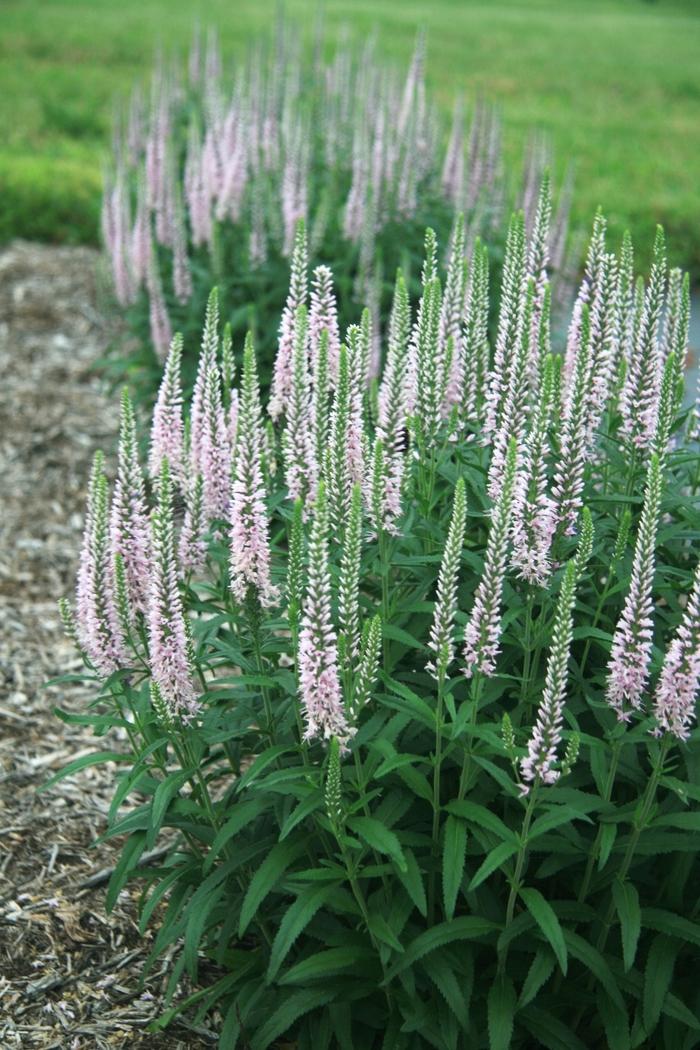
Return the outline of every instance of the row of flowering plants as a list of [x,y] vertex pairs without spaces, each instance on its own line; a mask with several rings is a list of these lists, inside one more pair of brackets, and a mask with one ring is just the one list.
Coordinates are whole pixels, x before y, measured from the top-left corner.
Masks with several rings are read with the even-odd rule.
[[[381,61],[372,38],[360,50],[342,36],[331,51],[321,36],[310,53],[289,26],[281,25],[275,37],[256,43],[231,71],[222,59],[214,34],[204,48],[199,33],[195,36],[185,79],[175,65],[158,64],[147,103],[138,91],[116,127],[114,153],[103,200],[102,231],[116,298],[134,339],[128,355],[122,342],[111,359],[111,373],[118,379],[126,374],[134,397],[155,393],[173,330],[184,334],[183,377],[188,389],[195,378],[197,333],[211,286],[217,284],[236,339],[253,327],[263,387],[269,382],[278,312],[285,293],[296,222],[305,219],[313,257],[333,269],[343,329],[354,320],[358,302],[369,306],[376,327],[387,320],[395,271],[400,265],[412,291],[418,294],[424,228],[432,226],[446,248],[456,211],[466,214],[468,242],[482,232],[493,241],[502,228],[505,200],[518,198],[531,228],[547,147],[533,137],[521,174],[507,176],[502,158],[500,124],[496,111],[481,101],[467,112],[460,102],[448,127],[424,82],[425,44],[420,37],[410,67],[403,72]],[[551,236],[551,273],[566,274],[570,268],[566,254],[569,192],[563,187]],[[559,281],[564,298],[568,281]]]
[[[340,336],[331,271],[316,269],[309,282],[305,225],[298,223],[269,405],[262,409],[253,337],[241,349],[220,326],[217,291],[210,293],[192,401],[181,394],[182,339],[173,337],[154,414],[145,471],[132,404],[124,392],[116,480],[110,490],[101,453],[93,465],[75,609],[63,603],[64,622],[83,655],[95,703],[77,718],[120,745],[76,760],[62,776],[91,763],[114,762],[119,770],[107,834],[123,844],[107,897],[111,906],[128,878],[142,879],[142,930],[157,919],[151,960],[170,958],[172,995],[185,975],[203,983],[184,1006],[221,1027],[221,1048],[263,1050],[282,1039],[300,1048],[488,1048],[694,1047],[700,1037],[698,858],[700,766],[695,710],[700,672],[700,602],[697,421],[682,397],[689,314],[688,279],[668,267],[659,229],[649,279],[635,278],[631,242],[611,252],[598,214],[565,346],[552,350],[546,244],[551,204],[545,180],[530,235],[520,212],[510,222],[500,295],[489,289],[488,252],[479,240],[465,259],[463,225],[457,224],[447,271],[441,275],[435,234],[426,232],[421,297],[412,303],[399,272],[377,380],[371,378],[375,339],[368,309]],[[139,863],[159,841],[167,846],[156,867]],[[488,337],[489,303],[499,314],[493,346]],[[324,304],[307,292],[323,282]]]

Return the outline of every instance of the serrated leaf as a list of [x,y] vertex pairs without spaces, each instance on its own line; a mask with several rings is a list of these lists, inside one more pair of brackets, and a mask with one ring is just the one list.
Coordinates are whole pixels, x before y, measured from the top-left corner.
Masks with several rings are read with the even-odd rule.
[[519,1022],[539,1041],[536,1045],[544,1047],[548,1050],[591,1050],[590,1046],[586,1046],[565,1024],[545,1010],[530,1005],[518,1013]]
[[598,863],[598,870],[601,871],[607,862],[613,847],[617,833],[617,825],[613,823],[601,824],[601,830],[600,845]]
[[461,916],[429,928],[419,935],[405,950],[404,954],[387,973],[384,983],[388,983],[399,973],[430,952],[454,941],[475,939],[492,933],[500,928],[497,924],[478,916]]
[[329,1003],[336,993],[332,991],[317,989],[304,989],[294,992],[283,1000],[253,1036],[250,1042],[251,1050],[266,1050],[278,1037],[286,1034],[297,1020],[311,1011]]
[[700,832],[700,811],[695,810],[664,814],[658,818],[652,823],[652,828],[659,827],[668,827],[695,832]]
[[405,630],[394,624],[387,623],[382,625],[382,631],[383,637],[392,640],[397,641],[409,648],[421,650],[425,649],[425,644]]
[[337,973],[360,966],[366,967],[374,961],[374,953],[358,946],[343,946],[319,951],[295,964],[278,979],[278,984],[303,984],[314,979],[325,979]]
[[443,844],[442,867],[443,901],[446,919],[452,919],[454,912],[458,893],[462,880],[466,855],[467,829],[465,822],[450,813],[445,823]]
[[675,961],[681,946],[679,941],[663,934],[657,934],[649,949],[644,975],[644,993],[642,1001],[642,1013],[645,1031],[650,1036],[658,1024],[666,996],[671,984]]
[[607,1042],[608,1050],[630,1050],[629,1021],[626,1010],[620,1008],[611,998],[603,988],[599,986],[596,996],[597,1000],[598,1012],[602,1020]]
[[613,1001],[620,1009],[624,1010],[624,1003],[611,970],[602,954],[583,938],[571,930],[563,929],[564,936],[568,951],[586,967],[606,990]]
[[414,854],[410,849],[405,849],[404,854],[406,865],[405,871],[397,870],[398,877],[415,906],[423,917],[427,917],[427,901],[421,872]]
[[263,810],[263,805],[260,799],[252,799],[236,803],[232,814],[216,835],[204,864],[205,873],[210,869],[214,861],[225,845],[244,827],[255,819]]
[[[227,889],[221,877],[217,884],[207,887],[206,892],[202,892],[204,885],[200,886],[190,902],[187,911],[187,921],[184,937],[184,959],[186,968],[192,979],[196,979],[198,956],[201,938],[209,916]],[[218,877],[221,869],[215,873]]]
[[557,917],[551,906],[536,888],[521,887],[519,894],[533,918],[548,941],[556,957],[563,974],[566,975],[568,963],[566,946],[561,926]]
[[150,823],[147,840],[147,849],[152,847],[160,830],[170,803],[190,777],[192,770],[182,770],[177,773],[173,773],[159,783],[154,794],[151,806]]
[[434,710],[428,706],[425,701],[409,688],[403,684],[382,673],[379,677],[388,689],[403,701],[403,704],[389,697],[383,697],[382,701],[394,709],[404,713],[410,712],[416,719],[434,732],[436,719]]
[[146,831],[136,831],[129,838],[122,848],[121,856],[109,881],[105,902],[105,910],[110,914],[131,870],[136,866],[145,848],[146,842]]
[[451,802],[445,807],[448,812],[465,820],[476,824],[491,832],[504,841],[512,842],[516,839],[514,834],[497,815],[480,804],[467,800],[456,800]]
[[591,823],[590,816],[568,805],[564,805],[550,811],[537,818],[532,825],[528,837],[528,842],[532,842],[540,836],[575,820],[583,820]]
[[512,982],[506,974],[501,974],[496,976],[489,990],[487,1003],[489,1050],[509,1050],[512,1038],[514,1017],[517,1000]]
[[461,975],[458,979],[448,961],[438,952],[434,952],[425,960],[423,967],[426,973],[436,986],[450,1009],[455,1016],[461,1028],[466,1031],[469,1027],[469,1017],[465,997],[462,990]]
[[632,967],[635,957],[641,929],[641,916],[638,893],[635,887],[629,882],[622,884],[616,880],[612,885],[612,893],[615,906],[620,922],[624,967],[627,972]]
[[[695,1012],[694,1013],[676,996],[669,991],[666,996],[663,1008],[663,1012],[669,1017],[682,1023],[692,1030],[697,1032],[700,1031],[700,1020]],[[698,1044],[695,1038],[690,1045],[694,1046]]]
[[388,946],[394,951],[401,954],[404,950],[402,945],[389,925],[382,915],[377,912],[371,912],[368,917],[368,926],[371,933],[375,938]]
[[689,943],[700,945],[700,926],[674,913],[662,909],[652,908],[643,908],[641,914],[641,922],[644,927],[679,938]]
[[289,815],[282,825],[279,836],[279,840],[283,841],[295,827],[322,806],[324,798],[323,793],[324,792],[313,790],[307,798],[301,801]]
[[365,816],[356,816],[348,819],[347,823],[352,831],[373,849],[391,857],[402,871],[406,871],[406,862],[397,836],[378,819]]
[[273,981],[287,955],[300,935],[329,897],[336,887],[328,886],[311,886],[301,891],[297,898],[289,907],[282,918],[271,948],[270,957],[266,978],[268,982]]
[[132,758],[120,752],[106,751],[108,752],[94,752],[76,759],[71,762],[38,788],[38,792],[43,792],[61,780],[87,767],[111,761],[119,763],[130,762]]
[[469,885],[469,891],[473,891],[494,871],[499,868],[511,857],[518,851],[519,847],[517,843],[502,842],[488,853],[486,857],[473,877]]
[[286,841],[275,845],[252,877],[242,904],[239,925],[239,937],[243,935],[257,912],[258,908],[291,864],[304,851],[304,843]]
[[252,784],[257,777],[271,764],[284,754],[293,750],[285,745],[277,745],[267,749],[257,756],[242,776],[237,781],[235,791],[239,793]]
[[539,991],[549,979],[556,965],[556,961],[552,952],[545,948],[541,948],[536,952],[521,990],[519,998],[519,1006],[524,1007],[534,999]]

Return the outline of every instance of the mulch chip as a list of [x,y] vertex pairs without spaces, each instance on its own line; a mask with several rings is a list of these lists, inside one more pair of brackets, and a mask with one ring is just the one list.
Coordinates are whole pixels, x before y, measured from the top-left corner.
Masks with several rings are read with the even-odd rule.
[[[89,693],[78,685],[44,686],[47,679],[79,669],[79,659],[63,635],[56,600],[72,593],[80,543],[85,492],[93,451],[101,446],[113,466],[117,418],[116,397],[106,395],[92,368],[110,339],[110,327],[98,308],[101,262],[98,253],[85,248],[55,248],[17,242],[0,254],[0,474],[2,486],[0,517],[0,1047],[51,1050],[104,1050],[125,1046],[137,1050],[190,1050],[217,1045],[214,1033],[178,1022],[162,1034],[145,1031],[161,1010],[170,967],[161,959],[141,987],[139,977],[152,943],[152,932],[141,938],[137,926],[138,884],[127,887],[110,916],[104,913],[105,873],[118,860],[118,843],[95,843],[104,830],[113,787],[113,767],[88,767],[39,795],[38,787],[72,759],[102,747],[89,729],[65,725],[52,713],[55,706],[71,711],[84,710]],[[182,982],[178,996],[192,991]]]

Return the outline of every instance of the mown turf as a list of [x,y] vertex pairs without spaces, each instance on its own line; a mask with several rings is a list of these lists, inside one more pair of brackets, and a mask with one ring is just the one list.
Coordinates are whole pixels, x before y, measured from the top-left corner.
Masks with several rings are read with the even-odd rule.
[[[376,29],[381,48],[390,56],[405,58],[411,50],[416,26],[425,25],[429,39],[428,77],[446,104],[458,90],[473,99],[479,91],[502,105],[508,156],[517,157],[529,127],[541,127],[553,138],[559,170],[569,157],[577,161],[575,220],[585,223],[601,203],[617,235],[628,225],[644,255],[657,221],[667,226],[673,261],[689,266],[700,278],[700,197],[697,186],[700,163],[700,0],[334,0],[326,4],[325,19],[329,29],[347,23],[358,38]],[[2,0],[0,15],[0,241],[16,235],[75,242],[96,240],[101,167],[106,159],[113,102],[151,67],[154,47],[184,48],[196,18],[218,25],[227,53],[232,53],[275,20],[276,0],[213,0],[201,5],[179,0]],[[287,0],[286,13],[312,33],[317,0]]]

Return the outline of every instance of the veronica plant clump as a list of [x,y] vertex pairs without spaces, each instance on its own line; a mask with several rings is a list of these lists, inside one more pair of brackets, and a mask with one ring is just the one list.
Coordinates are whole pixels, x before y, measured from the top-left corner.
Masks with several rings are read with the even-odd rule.
[[[195,36],[185,76],[175,65],[158,64],[147,99],[137,90],[115,129],[113,158],[103,197],[102,230],[116,298],[135,340],[125,362],[123,345],[110,363],[117,378],[127,371],[137,397],[154,392],[174,329],[185,334],[184,376],[187,387],[194,377],[197,357],[190,352],[211,286],[219,285],[236,338],[253,327],[263,385],[267,388],[278,320],[299,218],[305,221],[316,266],[311,324],[329,323],[330,355],[337,354],[337,334],[330,323],[338,308],[343,329],[354,319],[358,302],[368,304],[376,331],[389,315],[394,271],[400,265],[416,293],[425,225],[434,226],[447,250],[456,213],[466,215],[468,245],[480,234],[492,238],[501,228],[505,202],[510,198],[523,206],[529,228],[534,224],[538,190],[548,158],[546,145],[538,137],[531,140],[522,174],[507,176],[502,158],[500,122],[496,110],[481,101],[468,109],[459,101],[449,123],[425,84],[425,40],[420,36],[410,66],[403,71],[382,61],[373,38],[359,49],[342,35],[332,49],[319,35],[312,50],[303,47],[295,31],[282,23],[275,36],[252,47],[234,68],[223,62],[215,35]],[[549,241],[550,274],[567,272],[566,243],[570,185],[563,187]],[[336,293],[330,293],[327,266],[332,269]]]
[[[489,291],[486,248],[478,241],[467,256],[460,238],[444,275],[434,232],[426,234],[421,297],[414,303],[398,274],[387,338],[378,347],[369,310],[343,331],[329,305],[336,293],[331,270],[306,281],[304,228],[297,226],[292,288],[284,310],[271,401],[262,407],[253,337],[238,348],[220,329],[218,292],[210,294],[193,397],[182,402],[180,336],[173,336],[154,415],[145,471],[128,394],[123,396],[117,476],[111,487],[100,452],[92,470],[76,606],[61,605],[67,627],[80,648],[96,695],[90,710],[75,717],[117,740],[112,749],[81,757],[62,774],[105,760],[120,762],[107,835],[124,841],[107,899],[112,904],[128,877],[143,881],[142,928],[159,916],[151,961],[169,954],[171,995],[185,973],[202,985],[184,1004],[221,1027],[221,1047],[264,1050],[283,1038],[299,1047],[378,1048],[693,1047],[698,1039],[698,904],[700,612],[698,554],[700,454],[686,433],[697,425],[681,399],[688,333],[688,285],[667,263],[660,230],[649,280],[634,279],[630,240],[614,252],[598,215],[565,346],[551,347],[548,269],[541,252],[548,203],[544,189],[531,233],[518,213],[511,222],[501,295]],[[168,847],[156,866],[138,863],[158,840]],[[486,318],[492,305],[499,315],[494,344],[488,342]]]

